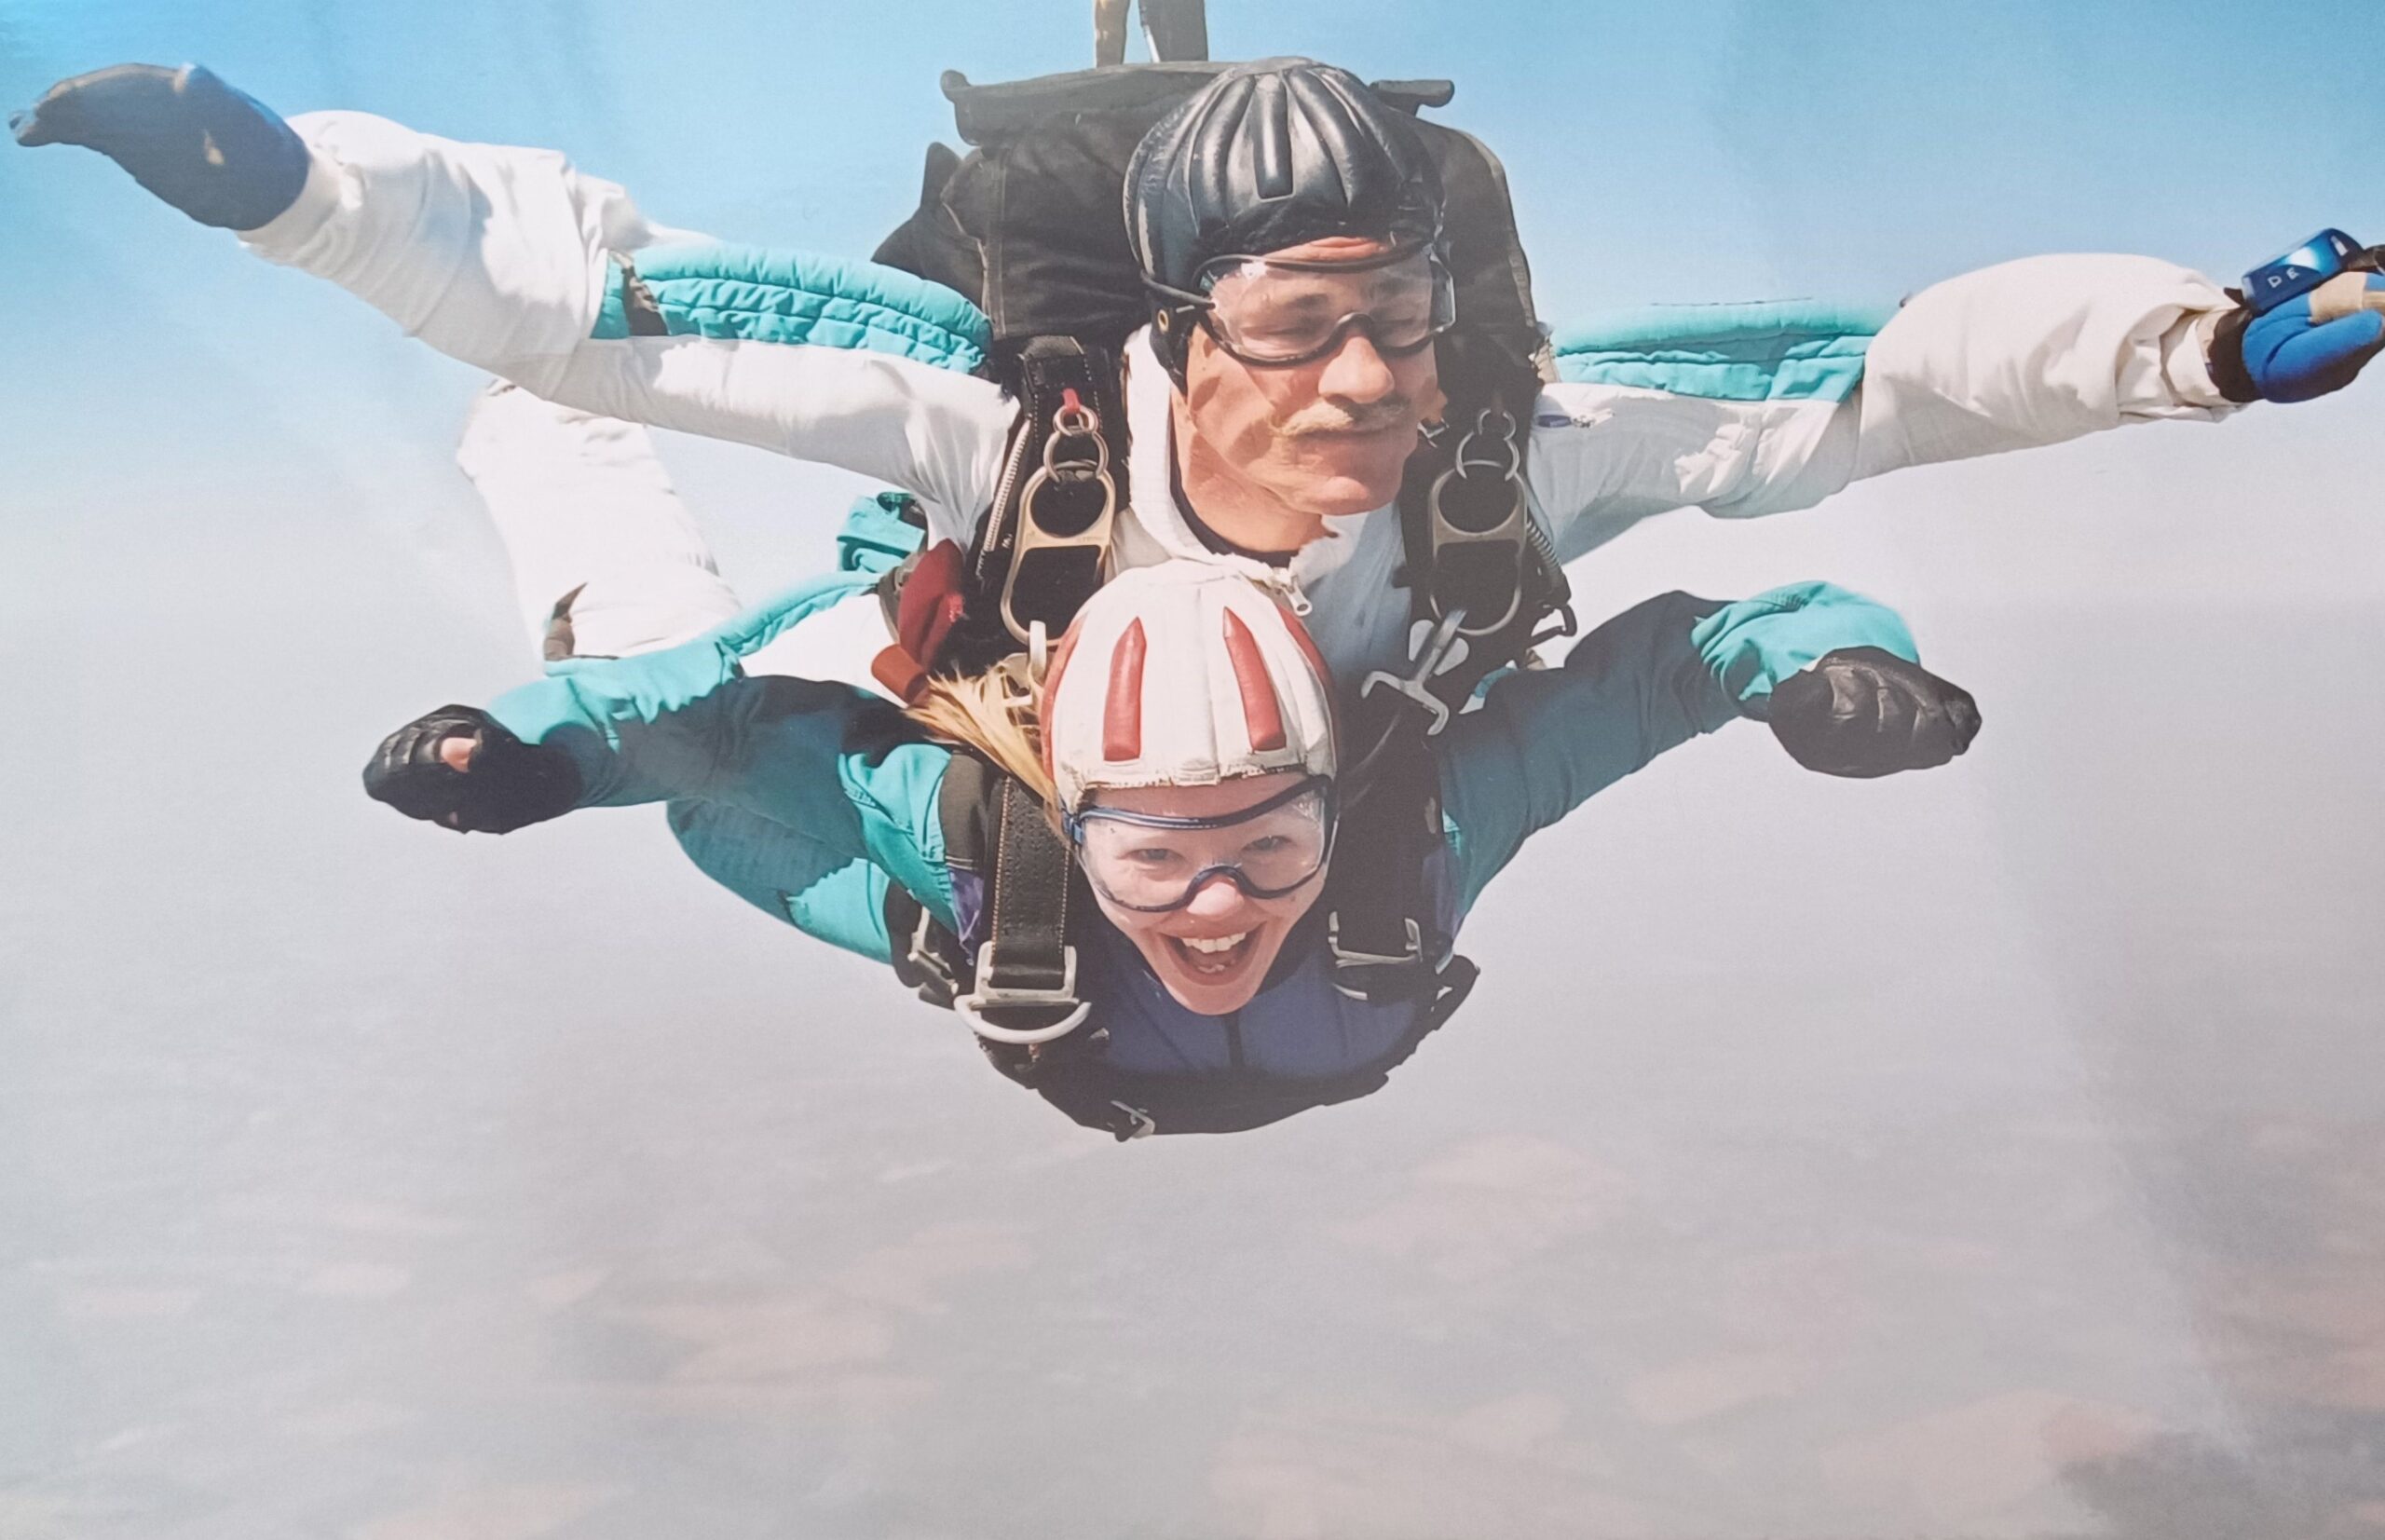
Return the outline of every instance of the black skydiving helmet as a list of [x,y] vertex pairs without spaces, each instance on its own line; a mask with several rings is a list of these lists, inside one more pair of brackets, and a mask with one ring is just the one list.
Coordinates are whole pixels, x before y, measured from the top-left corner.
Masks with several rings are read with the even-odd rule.
[[[1352,324],[1363,324],[1386,351],[1412,351],[1454,320],[1454,292],[1444,262],[1443,198],[1438,168],[1409,116],[1386,104],[1348,71],[1297,58],[1257,61],[1222,74],[1160,120],[1140,142],[1128,164],[1124,184],[1125,222],[1138,262],[1162,312],[1155,342],[1169,371],[1181,384],[1187,337],[1195,320],[1205,321],[1229,348],[1255,362],[1287,362],[1318,355]],[[1388,240],[1393,252],[1361,264],[1397,278],[1418,270],[1426,276],[1421,298],[1401,284],[1383,312],[1324,317],[1328,339],[1248,349],[1246,334],[1213,319],[1210,286],[1237,270],[1238,263],[1332,236]]]

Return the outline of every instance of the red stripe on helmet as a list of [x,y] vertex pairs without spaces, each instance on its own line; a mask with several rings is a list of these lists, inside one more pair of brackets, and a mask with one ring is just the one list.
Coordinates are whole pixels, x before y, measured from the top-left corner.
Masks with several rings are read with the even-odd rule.
[[1040,740],[1042,758],[1046,776],[1057,786],[1056,743],[1058,737],[1055,709],[1064,674],[1072,658],[1083,629],[1072,621],[1053,652],[1041,686],[1037,705],[1037,735]]
[[[1327,702],[1336,700],[1332,673],[1306,626],[1289,606],[1277,599],[1276,607],[1285,626],[1311,665]],[[1339,762],[1339,714],[1329,710],[1329,729],[1335,744],[1337,766]]]
[[1112,655],[1104,713],[1103,753],[1105,760],[1112,763],[1138,759],[1141,754],[1142,720],[1142,685],[1148,641],[1141,620],[1136,619],[1122,636]]
[[1280,705],[1255,637],[1239,615],[1228,608],[1224,613],[1225,647],[1236,678],[1251,747],[1260,752],[1285,748],[1288,739]]

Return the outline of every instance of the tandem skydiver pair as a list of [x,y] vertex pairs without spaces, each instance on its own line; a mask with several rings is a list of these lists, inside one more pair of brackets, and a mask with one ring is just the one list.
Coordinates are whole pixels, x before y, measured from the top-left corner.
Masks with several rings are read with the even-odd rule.
[[[238,229],[253,250],[338,280],[431,343],[567,405],[743,440],[857,470],[914,493],[926,547],[891,598],[900,647],[879,678],[915,694],[934,670],[1050,650],[1102,576],[1176,558],[1227,570],[1283,599],[1339,675],[1362,687],[1344,799],[1372,810],[1385,833],[1339,849],[1356,900],[1404,887],[1398,902],[1326,916],[1338,992],[1371,1005],[1443,997],[1447,936],[1422,879],[1451,824],[1430,816],[1465,703],[1533,683],[1529,673],[1483,687],[1564,608],[1562,565],[1651,513],[1691,503],[1733,517],[1807,506],[1859,475],[2063,439],[2128,421],[2221,416],[2254,396],[2293,400],[2342,385],[2376,350],[2384,318],[2364,252],[2337,252],[2345,271],[2273,304],[2245,305],[2200,276],[2145,258],[2066,257],[2010,264],[1923,291],[1890,319],[1723,307],[1562,334],[1545,359],[1495,162],[1412,113],[1433,91],[1388,97],[1323,65],[1275,62],[959,96],[978,155],[933,173],[921,213],[882,254],[970,289],[972,298],[897,271],[719,247],[650,225],[622,194],[547,154],[440,142],[357,114],[280,120],[203,73],[127,68],[62,84],[20,129],[22,139],[91,143],[197,219]],[[987,215],[1023,185],[1062,204],[1067,179],[1032,182],[1056,119],[1097,142],[1124,259],[1070,270],[1068,248]],[[1001,1031],[1033,1032],[1076,1013],[1059,947],[1045,944],[1012,975],[951,980]],[[1042,613],[1019,580],[1034,557],[1061,600]],[[575,589],[571,615],[613,604],[603,575]],[[1034,668],[1004,688],[1033,701]],[[1450,218],[1452,198],[1494,217]]]
[[[1372,1091],[1462,1001],[1475,972],[1451,950],[1465,913],[1527,838],[1658,755],[1743,715],[1760,718],[1801,764],[1840,775],[1876,775],[1942,763],[1967,747],[1979,723],[1970,697],[1919,667],[1911,634],[1888,609],[1825,583],[1796,584],[1731,605],[1670,593],[1595,628],[1557,668],[1506,672],[1428,744],[1438,825],[1419,878],[1427,904],[1432,987],[1372,999],[1341,987],[1333,924],[1347,856],[1342,806],[1352,768],[1328,670],[1290,608],[1237,572],[1175,561],[1130,569],[1089,597],[1036,683],[1001,673],[936,679],[911,706],[827,681],[868,658],[870,638],[839,628],[919,533],[877,498],[849,519],[838,570],[738,613],[642,429],[566,410],[499,385],[475,403],[460,456],[525,584],[523,613],[532,639],[552,654],[555,619],[536,594],[606,575],[616,602],[574,622],[578,646],[626,655],[548,660],[549,677],[480,707],[443,706],[391,734],[366,772],[369,791],[412,816],[457,828],[503,833],[580,808],[665,801],[672,830],[698,867],[772,917],[902,971],[972,1023],[995,1064],[1083,1124],[1116,1134],[1237,1131]],[[1004,888],[1024,888],[1029,920],[1052,893],[1067,910],[1043,930],[1053,998],[995,1001],[970,961],[1022,901]]]

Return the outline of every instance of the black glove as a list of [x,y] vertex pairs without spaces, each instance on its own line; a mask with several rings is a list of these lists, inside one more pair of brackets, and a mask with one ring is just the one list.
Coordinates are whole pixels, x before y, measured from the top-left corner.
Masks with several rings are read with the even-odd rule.
[[1981,727],[1980,713],[1969,692],[1879,647],[1864,647],[1832,651],[1807,669],[1775,686],[1770,697],[1769,725],[1783,747],[1805,768],[1831,775],[1867,778],[1942,765],[1966,751]]
[[304,185],[310,158],[304,143],[279,116],[199,66],[122,64],[58,82],[32,107],[8,120],[20,144],[70,143],[92,148],[116,161],[152,194],[204,225],[238,230],[259,229],[293,204]]
[[[362,773],[366,794],[410,816],[465,832],[503,833],[559,816],[577,806],[582,787],[578,769],[567,754],[548,744],[526,744],[481,709],[448,704],[399,729],[383,742]],[[461,737],[474,743],[464,771],[450,768],[441,753],[443,743]]]

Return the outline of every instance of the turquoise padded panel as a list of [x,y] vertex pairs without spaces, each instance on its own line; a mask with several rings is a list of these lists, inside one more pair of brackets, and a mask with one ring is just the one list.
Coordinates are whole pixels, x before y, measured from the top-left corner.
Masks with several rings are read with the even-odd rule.
[[1609,312],[1559,334],[1553,344],[1560,380],[1654,389],[1715,401],[1844,400],[1860,382],[1868,343],[1894,313],[1892,308],[1845,307],[1803,301],[1755,304],[1652,306]]
[[[635,252],[634,270],[673,334],[778,344],[805,344],[878,351],[965,373],[982,365],[991,335],[986,317],[960,293],[891,268],[800,252],[727,245],[655,248]],[[631,335],[622,294],[632,270],[616,262],[593,337],[618,340]]]

